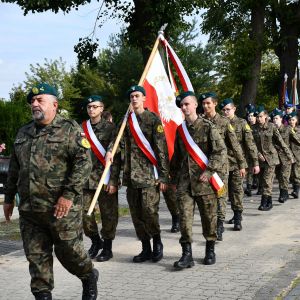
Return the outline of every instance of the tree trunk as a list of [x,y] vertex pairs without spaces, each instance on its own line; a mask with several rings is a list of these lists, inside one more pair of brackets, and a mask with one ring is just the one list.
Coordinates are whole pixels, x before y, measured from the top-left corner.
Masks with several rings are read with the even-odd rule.
[[256,44],[254,56],[252,63],[250,67],[250,75],[248,79],[243,82],[241,94],[240,105],[240,112],[242,112],[244,108],[247,103],[255,103],[257,93],[257,89],[260,75],[262,54],[264,35],[265,4],[261,1],[258,1],[256,6],[251,9],[251,38]]

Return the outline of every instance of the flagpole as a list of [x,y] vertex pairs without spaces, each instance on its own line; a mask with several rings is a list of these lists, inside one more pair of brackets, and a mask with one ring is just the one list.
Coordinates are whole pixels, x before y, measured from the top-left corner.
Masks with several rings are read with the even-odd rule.
[[[144,70],[138,84],[141,85],[143,84],[154,57],[159,45],[161,37],[162,36],[167,25],[168,24],[164,24],[160,29],[158,33],[158,36],[152,49],[151,53]],[[93,211],[100,193],[104,183],[104,181],[111,165],[111,161],[106,161],[105,169],[104,170],[97,188],[93,198],[88,211],[87,214],[89,216],[91,215]],[[124,132],[128,117],[130,110],[130,104],[125,115],[119,131],[113,146],[112,152],[112,156],[113,158],[116,152],[122,136]]]

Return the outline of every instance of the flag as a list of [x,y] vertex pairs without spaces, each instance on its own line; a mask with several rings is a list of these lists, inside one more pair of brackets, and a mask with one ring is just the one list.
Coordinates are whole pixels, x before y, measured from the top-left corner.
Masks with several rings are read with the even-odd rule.
[[292,80],[292,102],[293,106],[299,105],[299,102],[297,90],[297,66],[296,68],[294,78]]
[[[174,152],[174,146],[176,131],[177,127],[182,123],[183,119],[181,110],[176,106],[175,101],[177,91],[177,87],[170,69],[169,64],[168,65],[168,76],[165,66],[164,66],[160,52],[157,50],[145,78],[143,85],[146,91],[146,96],[145,107],[159,115],[162,121],[168,147],[169,159],[171,159]],[[189,79],[177,55],[165,39],[161,36],[161,41],[166,50],[166,54],[169,54],[171,60],[178,75],[184,91],[189,90],[193,91],[193,88]]]
[[289,100],[287,88],[287,81],[288,77],[286,73],[284,76],[284,81],[282,86],[282,90],[281,97],[279,103],[279,108],[281,109],[284,105],[289,103]]

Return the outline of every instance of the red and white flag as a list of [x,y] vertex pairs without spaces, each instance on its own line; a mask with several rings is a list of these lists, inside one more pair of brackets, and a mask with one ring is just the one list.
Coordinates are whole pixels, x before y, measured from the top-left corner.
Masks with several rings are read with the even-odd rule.
[[[176,91],[175,82],[173,82],[173,77],[171,73],[168,76],[159,51],[157,50],[151,65],[150,66],[143,85],[146,91],[146,98],[145,107],[159,115],[162,121],[164,128],[170,160],[174,152],[174,145],[177,126],[182,123],[183,117],[180,109],[175,105]],[[166,49],[166,52],[169,56],[178,74],[184,91],[189,90],[194,90],[187,75],[179,59],[166,40],[162,36],[161,41]],[[169,81],[171,77],[172,82]]]

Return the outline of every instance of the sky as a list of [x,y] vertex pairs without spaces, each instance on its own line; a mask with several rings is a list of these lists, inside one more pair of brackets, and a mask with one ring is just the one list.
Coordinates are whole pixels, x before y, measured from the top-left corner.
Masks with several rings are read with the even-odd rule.
[[[29,72],[29,68],[30,64],[43,63],[45,58],[50,59],[58,59],[61,57],[69,67],[76,64],[76,54],[73,49],[80,37],[86,37],[92,32],[100,3],[96,1],[91,1],[93,3],[80,7],[78,11],[74,10],[67,14],[60,13],[56,14],[49,12],[24,15],[22,10],[16,4],[0,4],[0,18],[1,22],[0,31],[0,98],[9,99],[9,93],[14,85],[21,83],[26,79],[25,72]],[[106,47],[110,34],[119,33],[122,24],[119,20],[109,19],[102,27],[97,29],[96,37],[99,38],[100,48]]]
[[[62,58],[68,68],[76,65],[76,54],[73,47],[78,43],[79,38],[88,36],[93,30],[100,3],[94,0],[90,4],[84,5],[77,10],[72,10],[69,14],[47,12],[23,15],[23,12],[18,5],[14,4],[0,3],[0,18],[1,22],[0,31],[0,98],[9,99],[9,93],[13,87],[23,82],[26,78],[25,73],[30,71],[30,64],[36,65],[38,63],[43,64],[45,58],[54,60]],[[108,19],[101,28],[97,28],[96,36],[99,40],[100,48],[105,48],[111,34],[119,33],[122,26],[122,22],[115,19]],[[200,36],[200,40],[204,42],[207,41],[207,36]]]

